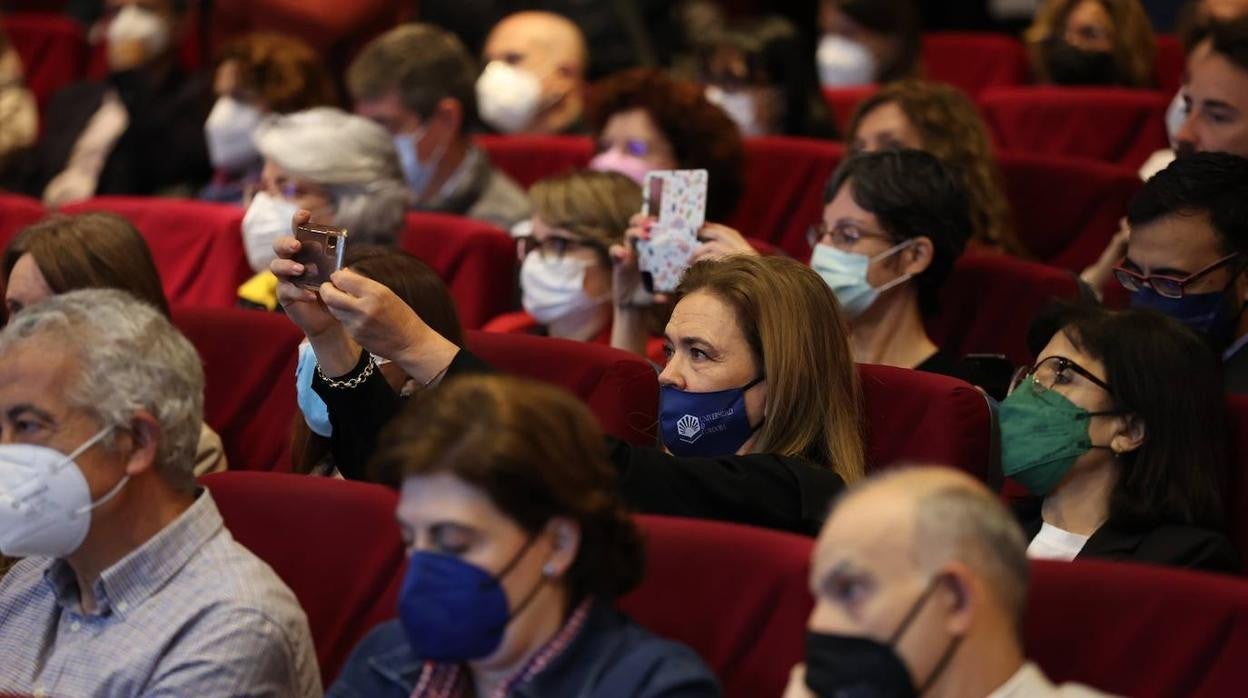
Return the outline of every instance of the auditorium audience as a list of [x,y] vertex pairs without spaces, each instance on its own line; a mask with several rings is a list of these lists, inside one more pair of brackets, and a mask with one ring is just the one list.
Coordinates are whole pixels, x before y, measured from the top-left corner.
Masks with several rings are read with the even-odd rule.
[[443,30],[429,24],[405,24],[370,41],[352,63],[345,77],[358,114],[373,120],[389,131],[417,209],[464,215],[508,228],[530,216],[530,205],[522,190],[508,177],[491,166],[487,155],[471,141],[467,131],[477,118],[475,88],[477,69],[474,60],[457,38]]
[[825,89],[876,83],[886,83],[918,75],[921,44],[919,10],[914,0],[820,0],[818,7],[818,29],[822,35],[815,55],[821,83]]
[[214,75],[215,103],[204,126],[209,156],[214,169],[213,180],[198,195],[205,200],[243,204],[248,189],[258,184],[263,160],[253,141],[253,135],[265,117],[271,114],[287,114],[316,107],[338,105],[334,84],[319,55],[300,40],[282,35],[261,33],[244,36],[227,44],[218,55]]
[[577,399],[551,386],[518,379],[480,376],[454,379],[434,395],[421,395],[385,430],[374,461],[378,467],[403,474],[397,517],[410,558],[399,597],[397,618],[374,629],[357,648],[328,696],[428,697],[444,695],[606,695],[634,698],[720,696],[714,677],[692,650],[651,634],[614,609],[613,601],[641,583],[644,562],[643,541],[617,493],[617,479],[595,419]]
[[697,84],[673,78],[664,72],[650,69],[636,69],[616,74],[597,83],[591,97],[588,113],[598,152],[590,164],[592,170],[621,172],[640,184],[648,171],[672,169],[706,169],[708,173],[707,220],[726,220],[736,208],[743,189],[744,147],[738,127],[723,110],[710,103]]
[[1038,9],[1034,22],[1024,35],[1031,53],[1032,69],[1040,82],[1071,86],[1116,86],[1146,88],[1154,86],[1156,42],[1151,24],[1139,0],[1048,0]]
[[1002,472],[1034,495],[1017,503],[1016,512],[1031,540],[1029,556],[1054,559],[1103,558],[1230,572],[1239,570],[1238,556],[1223,531],[1228,435],[1216,357],[1199,338],[1176,321],[1149,310],[1113,311],[1091,306],[1066,306],[1037,319],[1029,338],[1038,362],[1024,373],[999,410]]
[[965,474],[945,468],[909,468],[880,474],[850,490],[836,502],[814,550],[810,587],[817,603],[808,622],[806,662],[794,669],[785,698],[826,698],[830,696],[927,696],[931,698],[986,698],[1002,696],[1037,698],[1092,698],[1105,695],[1076,684],[1053,685],[1034,662],[1027,661],[1021,639],[1028,592],[1028,568],[1021,531],[994,494]]
[[512,14],[495,25],[486,39],[483,51],[484,68],[475,86],[478,111],[485,124],[499,133],[552,134],[579,134],[585,131],[583,113],[587,89],[586,72],[590,53],[580,29],[566,17],[549,12],[526,11]]
[[995,159],[988,130],[973,102],[961,91],[949,85],[916,80],[907,80],[887,85],[860,103],[850,123],[846,140],[850,153],[871,152],[891,148],[914,148],[932,153],[959,173],[970,200],[971,234],[969,244],[974,248],[1002,251],[1017,255],[1027,254],[1013,230],[1009,202],[1002,186],[1002,174]]
[[276,280],[267,270],[275,240],[289,233],[291,216],[301,208],[312,212],[312,223],[347,228],[351,244],[391,244],[397,241],[411,195],[404,183],[395,150],[385,130],[371,121],[327,106],[268,119],[257,128],[253,141],[264,159],[258,190],[248,206],[242,222],[243,240],[249,263],[258,274],[240,288],[240,298],[248,305],[271,310],[277,308]]
[[[700,262],[686,275],[667,331],[670,359],[660,378],[661,429],[666,450],[636,447],[608,438],[612,461],[620,472],[624,500],[644,512],[726,520],[811,534],[818,529],[828,497],[864,472],[860,420],[861,391],[834,296],[812,271],[790,259],[735,256],[720,262]],[[303,267],[289,258],[298,250],[298,241],[285,237],[276,243],[273,271],[282,280],[277,291],[288,316],[306,332],[320,364],[312,387],[328,406],[334,436],[355,453],[337,463],[347,477],[361,477],[382,429],[404,403],[375,371],[369,353],[394,361],[420,385],[428,386],[449,377],[491,370],[482,361],[435,332],[386,287],[345,269],[316,293],[289,282]],[[393,482],[393,474],[379,473],[373,479]],[[798,357],[820,357],[819,364]],[[294,223],[307,220],[302,211]],[[785,408],[767,410],[777,402]]]
[[101,194],[164,195],[189,195],[205,183],[211,174],[203,128],[212,105],[211,85],[204,75],[188,75],[177,62],[176,49],[184,28],[185,0],[105,0],[106,16],[105,42],[109,75],[104,79],[74,83],[58,91],[47,105],[41,138],[29,162],[27,189],[49,206],[58,206]]
[[39,127],[39,115],[34,95],[24,84],[24,67],[8,36],[0,29],[0,173],[7,173],[11,166],[10,160],[18,152],[35,143]]
[[23,558],[0,582],[0,692],[30,695],[235,695],[320,696],[321,680],[308,622],[296,598],[271,568],[232,538],[210,493],[198,487],[191,470],[203,412],[204,375],[197,351],[158,310],[118,290],[89,289],[65,293],[22,310],[0,334],[0,424],[5,434],[0,482],[0,554]]
[[[73,215],[54,215],[24,229],[10,242],[4,253],[5,306],[10,319],[26,308],[55,295],[86,288],[111,288],[125,291],[156,309],[167,318],[172,314],[148,245],[138,232],[126,219],[112,213],[98,212]],[[227,470],[227,461],[221,439],[205,422],[201,425],[199,441],[194,457],[194,475]]]

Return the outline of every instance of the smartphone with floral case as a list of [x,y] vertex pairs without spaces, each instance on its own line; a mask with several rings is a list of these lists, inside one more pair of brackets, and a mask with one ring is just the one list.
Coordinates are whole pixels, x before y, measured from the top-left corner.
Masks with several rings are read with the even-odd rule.
[[690,257],[698,244],[697,235],[705,221],[708,174],[706,170],[651,171],[646,175],[643,185],[643,213],[656,219],[650,231],[650,239],[637,241],[638,266],[647,290],[652,293],[669,293],[675,290],[689,264]]

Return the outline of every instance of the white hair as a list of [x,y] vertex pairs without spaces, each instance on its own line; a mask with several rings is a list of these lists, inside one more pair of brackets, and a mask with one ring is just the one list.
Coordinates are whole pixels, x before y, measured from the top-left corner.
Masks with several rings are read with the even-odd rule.
[[370,120],[330,107],[319,107],[286,115],[274,115],[259,126],[253,138],[260,153],[290,174],[325,186],[333,202],[336,224],[348,228],[352,237],[362,244],[393,244],[404,219],[404,214],[411,200],[411,194],[405,183],[392,137],[384,128]]
[[171,486],[187,492],[194,488],[193,468],[203,417],[204,376],[200,358],[194,347],[157,309],[127,293],[113,289],[84,289],[53,296],[16,314],[0,334],[0,360],[17,346],[33,341],[51,342],[77,355],[81,362],[81,373],[72,381],[65,397],[67,404],[93,415],[103,429],[106,425],[130,430],[136,413],[143,410],[154,416],[162,429],[156,455],[156,469]]

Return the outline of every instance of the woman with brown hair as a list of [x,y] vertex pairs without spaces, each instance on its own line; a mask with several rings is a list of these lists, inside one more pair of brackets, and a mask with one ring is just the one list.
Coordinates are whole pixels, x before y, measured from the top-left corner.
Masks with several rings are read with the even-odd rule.
[[1014,232],[1008,200],[1001,188],[1002,175],[993,155],[991,143],[986,127],[973,104],[964,93],[949,85],[913,80],[908,80],[885,86],[862,102],[856,109],[848,131],[847,146],[851,153],[870,152],[891,148],[910,148],[927,151],[957,169],[970,199],[971,234],[970,243],[974,246],[1020,255],[1027,254]]
[[475,376],[454,379],[436,393],[420,395],[383,433],[374,461],[379,468],[402,474],[397,516],[409,556],[407,575],[399,595],[398,618],[374,629],[355,651],[328,696],[550,696],[610,695],[631,698],[670,696],[711,697],[720,695],[713,677],[693,651],[650,634],[614,609],[612,601],[640,584],[644,560],[642,541],[617,493],[617,479],[593,416],[575,398],[553,387],[513,378]]
[[1039,10],[1025,37],[1030,50],[1033,69],[1039,82],[1063,85],[1091,85],[1145,88],[1154,86],[1155,37],[1148,17],[1139,0],[1048,0]]

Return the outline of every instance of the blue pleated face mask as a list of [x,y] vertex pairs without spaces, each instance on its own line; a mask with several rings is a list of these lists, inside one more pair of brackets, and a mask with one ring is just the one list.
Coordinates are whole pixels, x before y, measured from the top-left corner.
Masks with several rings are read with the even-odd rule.
[[662,386],[660,394],[660,425],[663,444],[674,456],[712,457],[735,454],[762,424],[751,427],[745,407],[745,392],[763,381],[762,376],[742,387],[719,391],[698,393],[684,391],[671,386]]
[[888,249],[872,258],[859,253],[847,252],[830,245],[820,244],[815,246],[810,265],[829,286],[851,320],[859,317],[886,291],[908,281],[912,275],[907,273],[879,287],[872,287],[867,279],[870,264],[886,259],[911,246],[915,239],[911,238]]
[[307,425],[314,434],[327,438],[332,437],[332,428],[326,404],[313,390],[312,385],[317,366],[317,357],[309,344],[304,343],[299,346],[296,376],[296,391],[297,403]]

